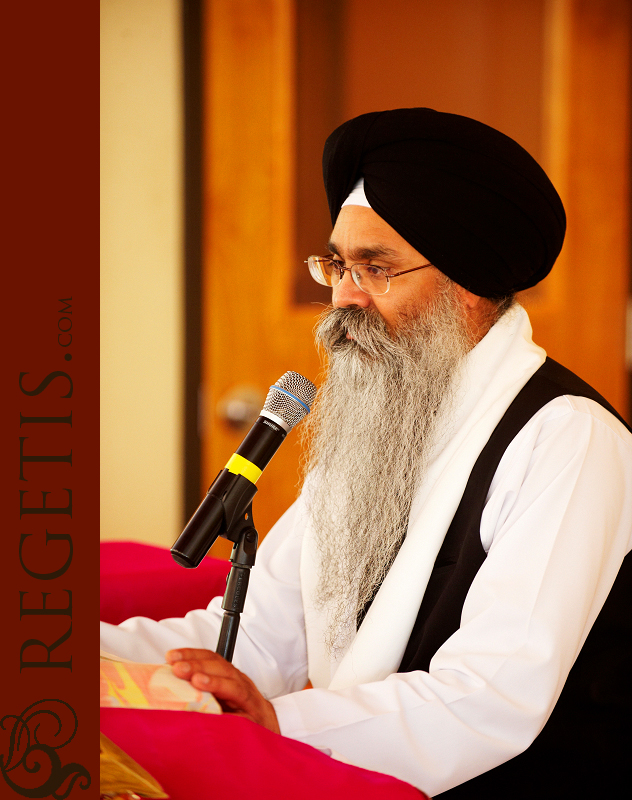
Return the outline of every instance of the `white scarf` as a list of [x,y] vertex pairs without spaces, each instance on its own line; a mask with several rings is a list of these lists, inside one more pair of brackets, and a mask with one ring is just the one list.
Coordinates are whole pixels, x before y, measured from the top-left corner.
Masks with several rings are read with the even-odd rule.
[[419,610],[436,557],[462,496],[475,461],[510,404],[529,379],[544,362],[547,353],[531,341],[532,330],[526,311],[519,306],[506,313],[466,357],[463,377],[450,427],[449,437],[431,460],[422,486],[416,494],[411,510],[406,537],[361,626],[344,652],[335,657],[327,655],[324,644],[325,613],[315,610],[314,601],[318,571],[318,551],[311,531],[306,531],[301,552],[301,573],[309,665],[309,677],[313,686],[335,690],[383,679],[397,671]]

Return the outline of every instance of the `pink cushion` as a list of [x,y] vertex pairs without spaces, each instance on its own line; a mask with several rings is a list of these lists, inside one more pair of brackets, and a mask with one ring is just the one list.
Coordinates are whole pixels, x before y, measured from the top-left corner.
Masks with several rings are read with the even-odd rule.
[[308,745],[274,734],[245,719],[231,715],[213,716],[184,711],[166,711],[104,708],[101,712],[101,731],[158,780],[172,800],[254,800],[280,800],[285,797],[303,800],[347,800],[358,798],[365,800],[422,800],[425,796],[412,786],[392,777],[340,763]]
[[135,542],[101,542],[100,550],[101,596],[101,620],[115,624],[133,616],[145,616],[157,620],[169,617],[179,617],[196,608],[205,608],[213,597],[224,594],[226,576],[230,568],[230,562],[206,557],[197,569],[185,569],[174,562],[168,549]]

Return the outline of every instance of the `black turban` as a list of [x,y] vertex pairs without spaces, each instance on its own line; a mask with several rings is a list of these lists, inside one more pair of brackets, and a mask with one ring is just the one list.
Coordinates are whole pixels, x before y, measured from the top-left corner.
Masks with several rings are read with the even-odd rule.
[[452,280],[476,294],[494,299],[531,287],[548,275],[561,249],[566,227],[564,207],[554,187],[538,163],[515,141],[492,128],[470,118],[423,108],[410,108],[363,114],[341,125],[327,138],[323,158],[324,181],[333,224],[356,181],[364,176],[364,191],[372,209],[411,245]]

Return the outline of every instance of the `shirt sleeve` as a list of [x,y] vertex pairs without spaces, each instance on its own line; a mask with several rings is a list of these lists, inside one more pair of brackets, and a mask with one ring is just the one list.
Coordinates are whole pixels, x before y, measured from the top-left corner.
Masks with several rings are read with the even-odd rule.
[[[250,677],[267,698],[300,689],[307,683],[307,658],[299,575],[299,564],[302,535],[302,501],[298,500],[281,518],[264,539],[257,553],[238,633],[233,663]],[[157,621],[141,617],[134,617],[118,625],[101,622],[101,650],[135,661],[149,663],[163,663],[166,651],[179,647],[191,647],[216,650],[223,612],[221,608],[222,597],[213,599],[206,609],[192,610],[183,617]]]
[[395,673],[383,681],[337,690],[313,689],[280,697],[273,701],[283,734],[321,748],[329,748],[345,762],[397,776],[434,796],[496,766],[524,751],[537,736],[551,712],[574,661],[612,585],[625,554],[629,551],[632,526],[632,437],[613,416],[589,399],[562,397],[550,402],[527,424],[505,452],[490,489],[481,524],[481,541],[489,554],[470,587],[463,609],[460,628],[437,651],[427,672]]

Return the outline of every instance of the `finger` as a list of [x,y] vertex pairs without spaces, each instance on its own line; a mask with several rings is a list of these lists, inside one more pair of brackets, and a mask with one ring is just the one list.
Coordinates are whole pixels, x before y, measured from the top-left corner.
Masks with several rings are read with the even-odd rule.
[[247,680],[243,681],[243,676],[200,675],[193,676],[192,685],[202,691],[210,692],[220,703],[225,711],[232,713],[238,713],[262,724],[265,719],[265,706],[270,705],[260,694],[252,683]]
[[222,657],[217,654],[213,651],[206,649],[184,648],[180,648],[178,649],[170,650],[164,655],[167,663],[172,664],[180,661],[201,660],[214,660],[216,659],[223,660]]
[[259,703],[258,693],[252,690],[255,688],[248,683],[241,674],[231,675],[212,675],[200,673],[195,673],[191,679],[192,685],[201,691],[210,692],[232,711],[241,711],[249,715],[255,715],[258,709]]
[[212,675],[217,675],[230,676],[236,674],[240,674],[233,665],[221,659],[213,660],[197,660],[179,661],[172,664],[172,670],[178,677],[190,680],[192,675],[198,673]]

